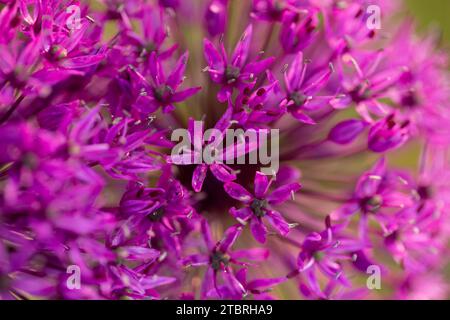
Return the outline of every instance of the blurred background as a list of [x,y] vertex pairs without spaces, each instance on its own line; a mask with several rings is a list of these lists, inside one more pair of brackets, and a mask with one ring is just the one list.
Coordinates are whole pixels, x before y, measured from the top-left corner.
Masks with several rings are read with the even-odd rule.
[[[437,29],[441,36],[439,44],[449,52],[450,44],[450,0],[405,0],[407,13],[415,17],[420,32],[422,33],[429,28],[433,28]],[[446,269],[446,278],[448,283],[450,283],[450,264]]]
[[405,0],[406,6],[409,13],[416,17],[419,26],[419,30],[422,32],[426,30],[430,27],[438,29],[441,33],[441,44],[447,48],[450,44],[450,0]]

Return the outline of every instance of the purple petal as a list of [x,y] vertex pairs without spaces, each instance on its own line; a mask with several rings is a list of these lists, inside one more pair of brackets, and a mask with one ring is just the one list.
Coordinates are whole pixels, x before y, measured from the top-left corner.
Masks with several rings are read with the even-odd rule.
[[201,164],[196,167],[193,173],[192,180],[192,186],[195,192],[200,192],[202,188],[203,183],[206,177],[208,166],[205,164]]
[[304,75],[303,74],[304,65],[303,62],[303,53],[300,51],[293,60],[286,77],[287,82],[286,85],[287,85],[294,91],[300,88],[302,79]]
[[154,275],[152,276],[146,277],[141,279],[140,282],[141,286],[146,290],[151,289],[164,285],[170,284],[176,281],[176,278],[170,277],[158,276]]
[[299,109],[297,109],[291,112],[291,113],[294,118],[306,124],[314,125],[316,123],[311,117],[307,115],[302,111]]
[[270,57],[262,60],[250,63],[246,65],[243,71],[246,73],[253,74],[259,74],[266,71],[272,64],[275,60],[275,58],[274,57]]
[[388,117],[388,118],[380,121],[371,127],[368,138],[368,146],[370,150],[380,153],[388,150],[397,148],[404,144],[408,140],[410,135],[409,130],[409,126],[407,122],[403,122],[407,124],[400,124],[396,123]]
[[347,218],[358,211],[360,207],[358,203],[356,202],[351,202],[347,204],[346,204],[332,212],[331,215],[334,220],[338,220]]
[[289,229],[289,225],[281,215],[281,214],[276,211],[270,210],[268,210],[266,215],[265,217],[270,223],[282,236],[286,236],[289,232],[290,228]]
[[229,86],[223,86],[219,91],[217,94],[217,97],[218,101],[222,103],[227,101],[230,95],[232,94],[233,88]]
[[182,265],[185,266],[201,266],[208,265],[209,261],[209,256],[202,254],[193,254],[195,255],[191,255],[181,260]]
[[248,207],[244,207],[239,209],[233,207],[230,209],[230,213],[237,219],[244,221],[246,221],[250,219],[252,215],[252,211]]
[[140,95],[136,100],[136,101],[132,107],[136,109],[140,112],[146,114],[146,115],[154,112],[160,107],[160,103],[156,100],[155,100],[153,96],[142,96]]
[[185,90],[174,93],[170,98],[171,102],[180,102],[185,100],[194,95],[201,90],[201,87],[192,87],[194,88],[189,88]]
[[269,186],[269,182],[267,177],[268,176],[260,172],[256,172],[254,183],[254,187],[255,195],[258,198],[263,198],[265,195]]
[[282,166],[281,166],[277,173],[276,178],[275,185],[283,185],[285,184],[294,182],[299,180],[301,176],[301,174],[300,170],[291,166],[286,165]]
[[201,222],[201,229],[202,235],[209,251],[212,251],[215,245],[212,239],[211,231],[207,220],[203,219]]
[[278,188],[273,191],[267,198],[270,204],[278,204],[283,202],[287,200],[292,194],[293,193],[297,192],[301,187],[302,186],[298,183],[292,183],[285,185]]
[[287,278],[285,277],[280,277],[282,278],[262,279],[257,279],[249,282],[247,286],[248,291],[249,290],[263,290],[269,288],[270,288],[283,282],[287,280]]
[[374,196],[377,192],[383,180],[383,175],[384,177],[386,163],[383,156],[373,167],[370,171],[362,175],[358,181],[355,191],[359,198],[370,197]]
[[227,0],[212,0],[209,4],[205,16],[206,27],[209,34],[213,37],[220,34],[224,33],[227,20]]
[[180,58],[170,74],[167,79],[166,84],[173,88],[174,89],[178,87],[178,86],[182,81],[182,80],[185,70],[188,58],[188,52],[185,52]]
[[331,106],[335,109],[340,110],[349,107],[352,102],[352,100],[350,96],[349,95],[345,95],[343,96],[339,96],[334,98],[329,102]]
[[204,41],[204,50],[205,58],[209,66],[210,67],[216,71],[221,72],[223,72],[224,68],[224,63],[222,57],[213,44],[209,40],[205,38]]
[[242,68],[246,61],[249,53],[251,39],[252,37],[252,33],[253,29],[252,25],[249,25],[244,32],[241,37],[233,53],[232,60],[232,65],[238,67]]
[[42,84],[43,83],[47,85],[52,85],[57,83],[71,76],[83,76],[85,73],[81,71],[77,70],[71,70],[53,69],[49,69],[45,68],[47,69],[42,69],[36,72],[32,75],[32,81],[37,81],[41,83]]
[[338,144],[346,144],[351,142],[355,139],[362,133],[366,126],[366,124],[364,121],[353,119],[349,119],[351,120],[346,120],[341,122],[334,127],[330,132],[328,136],[328,139]]
[[159,60],[155,51],[154,51],[150,54],[149,63],[150,75],[157,86],[158,86],[165,82],[165,77],[160,60]]
[[230,127],[230,122],[232,118],[233,112],[233,111],[232,107],[228,107],[224,114],[221,117],[217,122],[214,128],[222,132],[226,130],[226,129]]
[[120,253],[125,259],[130,260],[141,260],[152,261],[159,257],[160,254],[159,251],[154,249],[136,246],[128,246],[126,247],[121,247],[120,252]]
[[65,132],[67,127],[68,127],[76,114],[76,112],[79,107],[79,102],[72,102],[70,103],[65,103],[47,107],[42,111],[38,114],[37,119],[40,126],[49,130],[61,130],[61,132]]
[[356,252],[355,251],[354,255],[356,259],[353,262],[353,266],[360,271],[365,273],[370,265],[374,265],[374,261],[370,260],[364,251],[362,250],[360,250]]
[[263,223],[262,223],[260,219],[256,218],[252,218],[250,224],[250,228],[251,232],[256,240],[261,243],[265,243],[266,241],[267,230]]
[[236,179],[236,175],[230,172],[231,169],[226,169],[228,168],[224,165],[220,164],[211,164],[209,167],[211,171],[212,174],[219,180],[223,182],[228,182],[232,181]]
[[62,67],[64,67],[68,69],[74,69],[83,68],[95,65],[99,63],[106,58],[104,54],[99,54],[97,55],[88,55],[79,57],[69,58],[65,59],[60,63]]
[[233,182],[227,182],[229,183],[225,183],[224,188],[228,195],[233,198],[239,201],[246,203],[248,203],[253,200],[253,195],[246,190],[245,188],[238,184]]
[[226,230],[225,234],[222,240],[219,245],[218,249],[222,252],[224,253],[228,252],[230,248],[238,238],[242,231],[242,225],[237,224],[233,226]]

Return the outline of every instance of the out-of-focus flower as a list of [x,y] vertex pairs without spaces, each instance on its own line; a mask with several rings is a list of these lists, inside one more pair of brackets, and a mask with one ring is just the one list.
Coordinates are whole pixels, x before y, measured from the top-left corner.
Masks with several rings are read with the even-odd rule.
[[207,7],[206,14],[205,12],[206,27],[209,34],[213,37],[220,34],[223,34],[225,30],[227,17],[227,6],[228,0],[211,0]]

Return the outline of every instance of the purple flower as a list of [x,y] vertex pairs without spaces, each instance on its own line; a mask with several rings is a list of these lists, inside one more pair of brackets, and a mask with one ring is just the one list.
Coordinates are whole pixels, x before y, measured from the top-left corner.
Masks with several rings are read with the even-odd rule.
[[154,275],[145,276],[131,269],[124,266],[111,266],[109,270],[110,276],[113,282],[111,289],[111,294],[113,297],[120,298],[127,297],[135,299],[141,299],[145,298],[158,299],[159,297],[158,293],[154,289],[154,288],[172,283],[176,280],[173,278]]
[[166,78],[162,65],[161,60],[155,52],[151,52],[149,60],[149,71],[150,79],[148,80],[138,71],[134,68],[129,69],[135,80],[135,88],[140,92],[134,106],[139,112],[146,114],[153,113],[160,107],[162,107],[164,114],[175,110],[174,103],[182,102],[198,92],[202,88],[198,87],[190,88],[180,91],[176,91],[182,82],[188,58],[188,52],[182,55],[170,73]]
[[[125,243],[129,243],[131,237],[134,243],[141,244],[147,244],[149,231],[155,233],[160,237],[167,237],[168,234],[176,232],[177,228],[177,220],[181,219],[191,219],[195,214],[195,210],[190,205],[186,190],[179,182],[171,179],[167,167],[164,172],[164,176],[157,188],[147,188],[139,183],[130,182],[128,189],[120,201],[120,208],[121,214],[125,219],[113,234],[110,240],[110,246],[116,247]],[[176,238],[168,237],[167,244],[176,250],[180,249]]]
[[250,193],[243,187],[237,183],[231,182],[224,184],[224,188],[229,196],[243,203],[245,206],[239,209],[231,208],[230,213],[239,221],[244,224],[250,221],[250,228],[255,239],[261,243],[265,243],[266,237],[268,231],[263,221],[268,221],[275,229],[279,233],[284,236],[288,234],[290,226],[281,215],[278,211],[274,210],[272,206],[285,202],[290,197],[301,188],[299,183],[292,183],[281,186],[270,192],[268,190],[272,181],[269,181],[266,175],[260,172],[256,172],[254,183],[254,195]]
[[382,158],[374,164],[372,168],[361,176],[358,181],[352,199],[332,213],[332,218],[348,220],[351,215],[360,212],[359,229],[360,235],[363,240],[368,241],[368,218],[373,217],[386,231],[390,218],[390,214],[392,210],[400,210],[412,204],[412,199],[408,185],[405,185],[405,178],[394,172],[387,172],[385,158]]
[[375,152],[384,152],[389,149],[397,148],[403,144],[409,139],[410,133],[410,124],[409,120],[398,120],[395,114],[392,114],[387,117],[379,121],[372,126],[369,132],[368,145],[369,149]]
[[[373,122],[372,115],[381,116],[387,116],[389,109],[386,104],[380,103],[378,99],[387,94],[387,90],[407,71],[407,67],[403,66],[397,66],[390,68],[383,68],[383,50],[376,52],[352,54],[346,53],[338,61],[339,74],[342,78],[342,86],[344,89],[343,96],[335,99],[331,102],[334,107],[339,109],[344,108],[352,102],[357,104],[356,109],[363,119],[369,122]],[[347,65],[350,70],[346,70]]]
[[[118,48],[120,54],[114,51],[110,54],[116,59],[118,59],[122,63],[126,63],[122,59],[126,59],[133,63],[137,60],[150,67],[151,60],[149,58],[152,52],[156,52],[158,57],[163,60],[172,56],[172,55],[179,45],[176,44],[166,47],[168,34],[165,25],[163,11],[149,5],[142,11],[142,17],[139,21],[141,28],[141,33],[136,32],[135,30],[126,26],[125,34]],[[128,54],[130,51],[134,52],[134,56],[129,57]],[[119,62],[116,60],[113,63]]]
[[[189,121],[189,140],[194,150],[183,150],[183,155],[172,155],[168,161],[182,165],[187,164],[194,164],[201,162],[196,166],[192,175],[192,187],[195,192],[200,192],[209,170],[217,180],[224,182],[228,182],[236,179],[236,174],[232,168],[225,164],[229,160],[234,160],[258,147],[254,142],[249,144],[245,142],[235,142],[231,145],[227,146],[223,146],[224,142],[224,135],[218,136],[211,134],[205,142],[203,128],[203,122],[201,122],[200,128],[196,127],[195,121],[191,118]],[[231,123],[232,108],[228,107],[227,111],[225,112],[216,124],[214,128],[219,133],[224,133]],[[211,157],[202,163],[202,159],[204,154],[204,150],[209,150]]]
[[[307,286],[301,287],[304,294],[308,295],[313,294],[319,297],[328,297],[336,285],[349,286],[349,281],[346,276],[342,267],[341,261],[354,259],[352,254],[365,246],[354,240],[340,237],[337,237],[336,232],[330,223],[330,218],[326,217],[326,229],[319,233],[315,232],[308,234],[303,242],[297,262],[298,266],[297,270],[288,275],[288,277],[296,276],[299,272],[304,274]],[[323,290],[320,287],[318,275],[320,272],[328,279],[328,286]]]
[[413,273],[422,273],[439,261],[438,253],[444,245],[439,238],[435,236],[436,229],[436,225],[439,220],[432,208],[420,208],[412,207],[403,210],[398,213],[391,219],[387,229],[389,230],[385,235],[384,242],[385,246],[397,263],[401,264],[405,269]]
[[333,70],[331,67],[325,70],[317,72],[313,77],[306,78],[307,66],[308,64],[304,61],[302,52],[299,52],[294,59],[290,68],[284,75],[284,81],[286,89],[286,96],[281,104],[286,106],[288,112],[292,114],[293,117],[302,122],[308,124],[315,124],[314,120],[303,111],[314,110],[321,107],[329,101],[326,100],[331,100],[331,97],[317,96],[316,95],[326,84],[331,75]]
[[228,99],[228,95],[231,94],[234,88],[243,89],[251,84],[255,83],[257,75],[265,71],[274,61],[273,57],[256,61],[249,60],[250,48],[253,30],[252,25],[249,25],[244,32],[234,50],[231,59],[229,60],[222,42],[221,43],[220,53],[209,39],[204,39],[204,50],[205,58],[208,64],[207,70],[209,73],[212,81],[221,85],[221,89],[217,95],[218,101],[224,102]]
[[241,233],[243,227],[239,225],[232,226],[226,231],[222,240],[216,243],[213,242],[207,222],[204,219],[201,224],[203,237],[208,251],[206,254],[198,254],[187,257],[183,260],[183,264],[187,266],[198,266],[207,265],[208,267],[205,275],[204,286],[202,289],[203,295],[214,294],[209,290],[213,289],[216,295],[223,298],[221,295],[221,291],[218,285],[217,276],[220,274],[224,283],[232,287],[236,291],[241,293],[241,296],[247,292],[241,282],[237,279],[232,269],[232,264],[243,266],[248,264],[242,260],[259,261],[265,260],[268,256],[268,251],[264,249],[244,249],[231,251],[231,248]]
[[307,48],[314,39],[314,38],[317,33],[317,28],[319,23],[318,10],[312,7],[303,12],[288,11],[284,13],[281,23],[280,37],[280,41],[283,48],[287,53],[295,53]]
[[343,53],[347,51],[353,50],[355,46],[363,45],[377,37],[378,30],[366,27],[369,15],[367,11],[367,4],[360,1],[354,1],[334,5],[332,9],[327,12],[324,17],[324,21],[326,36],[326,40],[335,53]]
[[258,88],[245,88],[236,98],[235,104],[233,105],[234,113],[233,120],[235,120],[241,125],[246,128],[252,129],[265,128],[267,123],[275,121],[281,117],[286,112],[284,106],[280,105],[280,101],[279,97],[281,93],[276,80],[271,78],[271,83],[265,86]]

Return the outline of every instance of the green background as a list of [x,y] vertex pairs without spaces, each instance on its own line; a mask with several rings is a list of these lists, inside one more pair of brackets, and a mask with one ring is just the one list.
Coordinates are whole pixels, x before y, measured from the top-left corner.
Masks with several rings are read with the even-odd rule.
[[407,9],[416,19],[419,25],[419,30],[422,31],[426,30],[429,27],[437,27],[442,33],[442,45],[449,46],[450,42],[450,0],[407,0],[405,1]]

